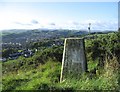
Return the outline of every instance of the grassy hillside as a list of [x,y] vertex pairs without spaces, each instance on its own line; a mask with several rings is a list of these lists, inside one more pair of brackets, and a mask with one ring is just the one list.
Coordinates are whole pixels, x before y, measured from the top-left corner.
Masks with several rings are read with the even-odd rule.
[[59,46],[55,47],[55,46],[48,48],[42,48],[37,52],[36,52],[34,56],[27,58],[22,57],[22,56],[15,60],[11,60],[2,63],[2,71],[3,75],[2,80],[3,86],[2,84],[3,90],[58,90],[56,91],[63,90],[69,90],[73,91],[80,90],[119,90],[120,88],[120,39],[120,33],[110,33],[108,34],[104,34],[96,35],[98,36],[94,39],[89,39],[85,40],[88,68],[88,72],[85,73],[80,76],[81,77],[77,79],[73,78],[70,78],[66,80],[61,83],[59,82],[60,76],[60,71],[62,58],[63,46]]

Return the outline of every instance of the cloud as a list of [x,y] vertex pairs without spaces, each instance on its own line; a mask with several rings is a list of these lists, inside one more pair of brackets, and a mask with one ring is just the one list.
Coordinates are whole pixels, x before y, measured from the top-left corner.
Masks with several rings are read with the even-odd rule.
[[79,25],[79,23],[77,22],[71,22],[75,25]]
[[91,30],[117,30],[118,23],[117,20],[112,21],[108,20],[109,21],[96,20],[87,20],[82,22],[79,24],[87,28],[89,25],[90,22],[91,24]]
[[24,21],[24,24],[23,21],[19,22],[18,21],[13,23],[24,26],[33,26],[34,24],[38,24],[40,23],[36,20],[31,20],[30,22]]
[[48,24],[54,26],[57,24],[53,23]]
[[55,23],[57,22],[40,22],[40,24],[37,20],[34,20],[30,21],[29,22],[27,21],[16,22],[14,23],[18,25],[15,26],[23,27],[36,28],[44,28],[42,27],[54,29],[58,28],[59,30],[59,28],[66,29],[75,29],[80,30],[85,29],[83,30],[88,30],[89,23],[91,23],[91,31],[94,30],[102,30],[100,31],[104,30],[102,31],[107,30],[117,30],[118,28],[118,21],[114,20],[116,21],[112,21],[108,20],[110,21],[95,20],[90,20],[78,21],[74,21],[60,22]]
[[33,25],[29,23],[25,23],[17,22],[13,22],[16,24],[24,26],[30,26]]
[[81,23],[74,21],[68,21],[67,24],[74,25],[79,25]]
[[32,20],[31,23],[34,24],[38,24],[40,23],[36,20]]

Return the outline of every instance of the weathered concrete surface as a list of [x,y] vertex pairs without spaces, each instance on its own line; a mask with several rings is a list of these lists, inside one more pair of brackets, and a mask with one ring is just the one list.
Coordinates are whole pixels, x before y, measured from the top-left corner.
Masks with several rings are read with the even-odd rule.
[[84,39],[78,38],[66,38],[64,44],[63,58],[62,61],[61,75],[60,82],[61,82],[65,79],[71,77],[80,77],[80,74],[83,72],[87,71],[87,65],[85,52]]

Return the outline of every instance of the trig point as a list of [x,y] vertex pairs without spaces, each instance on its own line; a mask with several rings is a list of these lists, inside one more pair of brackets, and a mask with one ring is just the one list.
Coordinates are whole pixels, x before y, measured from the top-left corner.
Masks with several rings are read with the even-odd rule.
[[71,77],[75,77],[79,78],[81,73],[87,71],[87,65],[85,51],[84,39],[80,38],[66,38],[64,44],[64,48],[63,55],[62,64],[61,73],[60,82],[61,82],[67,78]]

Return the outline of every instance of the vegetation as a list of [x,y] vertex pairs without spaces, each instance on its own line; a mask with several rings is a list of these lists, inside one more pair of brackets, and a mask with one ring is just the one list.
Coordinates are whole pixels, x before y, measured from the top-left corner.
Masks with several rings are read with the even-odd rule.
[[11,60],[2,63],[2,72],[3,74],[2,83],[3,90],[59,90],[69,90],[73,91],[80,90],[119,90],[120,88],[120,32],[114,32],[116,33],[102,34],[93,34],[94,36],[96,35],[96,39],[89,39],[85,40],[86,50],[87,59],[88,65],[88,72],[82,74],[79,79],[71,78],[73,79],[67,79],[61,83],[59,82],[60,76],[63,47],[64,46],[59,46],[45,47],[40,45],[40,43],[36,43],[31,46],[34,50],[34,46],[36,49],[36,46],[42,46],[40,47],[38,52],[36,52],[34,56],[27,58],[22,57],[22,56],[15,60]]

